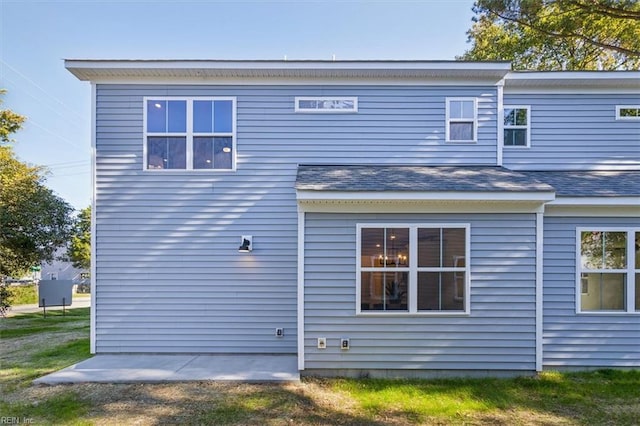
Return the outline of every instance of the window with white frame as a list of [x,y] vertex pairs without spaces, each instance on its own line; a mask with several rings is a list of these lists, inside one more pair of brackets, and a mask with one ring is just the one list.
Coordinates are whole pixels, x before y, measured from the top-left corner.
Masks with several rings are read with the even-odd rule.
[[357,312],[362,314],[383,312],[421,314],[450,313],[464,314],[469,312],[469,224],[446,224],[444,225],[358,225],[358,272],[357,281],[359,298]]
[[578,229],[577,234],[578,240],[577,245],[578,259],[577,263],[578,275],[578,312],[640,312],[640,230],[616,229]]
[[235,98],[226,97],[206,98],[155,98],[145,98],[144,107],[145,126],[144,167],[148,170],[231,170],[235,168]]
[[530,111],[530,106],[504,106],[504,147],[530,147],[530,127],[529,123]]
[[358,111],[358,97],[295,97],[295,112],[320,113],[354,113]]
[[446,98],[446,142],[477,142],[477,104],[475,98]]
[[616,120],[640,120],[640,105],[617,105],[616,108]]

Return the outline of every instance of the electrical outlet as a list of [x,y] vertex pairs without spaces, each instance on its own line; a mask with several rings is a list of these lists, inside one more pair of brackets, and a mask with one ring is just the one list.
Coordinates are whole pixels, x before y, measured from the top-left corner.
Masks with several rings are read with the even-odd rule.
[[326,349],[326,338],[318,338],[317,341],[317,347],[320,349]]
[[340,343],[340,348],[343,350],[349,350],[350,348],[350,339],[346,338],[341,338]]
[[275,331],[275,336],[278,337],[284,337],[284,328],[276,328]]

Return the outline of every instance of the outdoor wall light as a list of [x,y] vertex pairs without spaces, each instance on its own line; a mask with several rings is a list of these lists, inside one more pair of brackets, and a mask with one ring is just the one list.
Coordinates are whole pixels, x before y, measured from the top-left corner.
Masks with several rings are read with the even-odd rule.
[[241,252],[251,252],[252,250],[252,236],[242,236],[241,239],[241,244],[239,247],[238,251]]

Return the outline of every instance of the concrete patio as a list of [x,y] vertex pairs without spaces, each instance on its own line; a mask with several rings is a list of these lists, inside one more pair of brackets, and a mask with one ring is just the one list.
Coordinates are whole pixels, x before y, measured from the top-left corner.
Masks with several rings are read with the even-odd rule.
[[151,383],[181,381],[209,381],[274,382],[300,381],[300,376],[297,367],[297,357],[293,355],[162,355],[136,354],[119,354],[117,355],[98,355],[69,367],[34,380],[33,384],[43,384],[52,385],[70,383]]

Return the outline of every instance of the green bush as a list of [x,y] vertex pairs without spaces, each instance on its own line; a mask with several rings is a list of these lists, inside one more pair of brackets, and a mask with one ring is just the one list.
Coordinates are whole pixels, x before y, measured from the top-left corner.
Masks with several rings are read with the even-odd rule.
[[31,285],[9,286],[8,289],[10,295],[9,302],[12,306],[28,304],[33,304],[38,303],[38,290],[36,284],[29,284]]

